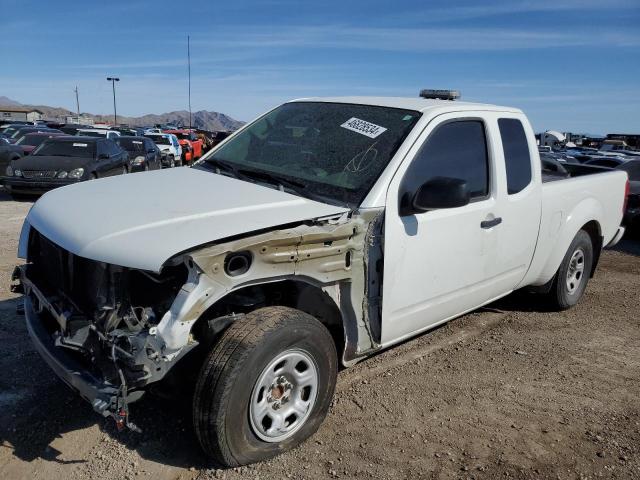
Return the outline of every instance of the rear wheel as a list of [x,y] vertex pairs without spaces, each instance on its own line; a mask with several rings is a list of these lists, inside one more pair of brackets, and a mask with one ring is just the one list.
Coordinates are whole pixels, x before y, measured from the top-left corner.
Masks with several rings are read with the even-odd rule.
[[169,168],[174,168],[176,166],[175,157],[172,155],[170,155],[169,158]]
[[580,230],[575,237],[570,246],[559,268],[548,296],[552,306],[560,310],[564,310],[576,305],[584,293],[590,276],[593,263],[593,246],[590,235],[585,230]]
[[317,320],[304,312],[285,307],[265,307],[252,312],[229,327],[208,357],[200,372],[195,392],[193,414],[196,433],[205,452],[220,465],[234,467],[266,460],[298,445],[315,432],[327,414],[335,387],[337,371],[337,356],[333,340],[327,329]]

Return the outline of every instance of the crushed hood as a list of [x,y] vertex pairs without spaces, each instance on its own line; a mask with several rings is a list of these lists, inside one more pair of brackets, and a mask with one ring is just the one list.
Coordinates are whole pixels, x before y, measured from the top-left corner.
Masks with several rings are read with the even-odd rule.
[[180,168],[157,171],[144,172],[84,182],[50,191],[36,202],[27,217],[27,223],[56,244],[79,256],[112,264],[158,272],[167,259],[179,253],[207,243],[233,236],[304,220],[344,213],[348,209],[310,200],[271,188],[191,168]]

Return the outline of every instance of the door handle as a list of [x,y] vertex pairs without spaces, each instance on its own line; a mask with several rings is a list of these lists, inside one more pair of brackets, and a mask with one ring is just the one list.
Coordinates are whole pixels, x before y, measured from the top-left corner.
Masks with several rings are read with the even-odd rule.
[[489,229],[500,224],[502,222],[502,218],[500,217],[496,217],[495,219],[482,221],[480,225],[482,229]]

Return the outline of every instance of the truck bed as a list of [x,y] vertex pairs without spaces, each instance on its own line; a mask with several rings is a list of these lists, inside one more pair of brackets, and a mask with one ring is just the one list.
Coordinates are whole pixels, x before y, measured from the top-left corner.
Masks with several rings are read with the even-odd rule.
[[611,171],[611,169],[595,166],[564,163],[559,165],[564,168],[564,171],[560,170],[554,170],[542,167],[542,183],[546,183],[565,179],[601,173]]

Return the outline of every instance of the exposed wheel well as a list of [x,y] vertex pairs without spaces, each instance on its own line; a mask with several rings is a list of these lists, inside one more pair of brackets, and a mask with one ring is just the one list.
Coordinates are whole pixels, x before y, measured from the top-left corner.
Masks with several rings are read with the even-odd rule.
[[[207,331],[211,335],[211,326],[216,337],[233,322],[228,321],[228,316],[235,314],[245,314],[262,307],[279,305],[298,309],[311,315],[327,327],[334,341],[339,357],[344,350],[345,340],[344,328],[342,315],[333,298],[318,286],[304,281],[294,280],[283,280],[275,282],[248,286],[233,291],[210,307],[200,318],[192,330],[196,337]],[[219,326],[214,325],[219,318],[221,321]]]
[[598,222],[594,220],[592,220],[581,227],[581,231],[582,230],[586,231],[589,235],[591,239],[593,247],[593,253],[594,257],[590,274],[590,277],[593,277],[599,260],[601,251],[603,246],[603,239],[600,226]]

